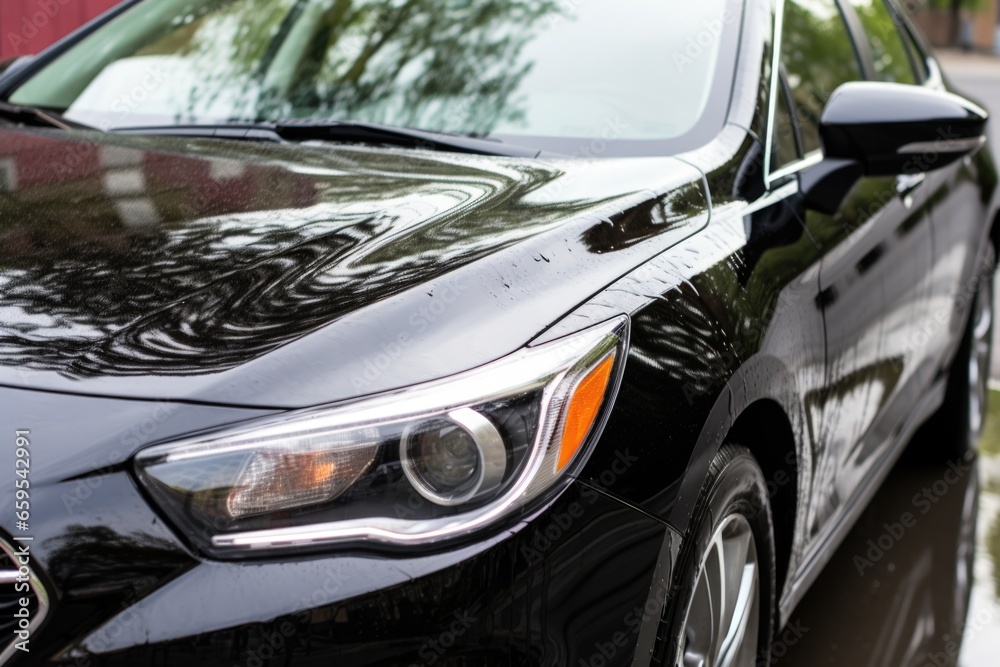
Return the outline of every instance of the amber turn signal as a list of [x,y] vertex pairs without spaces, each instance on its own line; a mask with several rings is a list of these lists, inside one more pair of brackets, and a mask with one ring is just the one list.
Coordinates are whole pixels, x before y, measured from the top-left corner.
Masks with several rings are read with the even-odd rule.
[[576,387],[570,400],[563,427],[557,470],[562,470],[568,465],[583,445],[595,422],[607,391],[616,355],[611,353],[583,378]]

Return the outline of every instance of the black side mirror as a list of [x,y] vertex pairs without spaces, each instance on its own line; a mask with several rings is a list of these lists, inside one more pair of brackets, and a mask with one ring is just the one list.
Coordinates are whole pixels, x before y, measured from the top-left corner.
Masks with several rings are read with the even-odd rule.
[[865,176],[896,176],[930,171],[944,167],[976,151],[985,144],[988,113],[976,105],[954,94],[910,85],[868,82],[846,83],[833,93],[823,112],[820,123],[820,134],[824,149],[824,161],[800,175],[800,187],[808,207],[827,214],[834,214],[859,179]]

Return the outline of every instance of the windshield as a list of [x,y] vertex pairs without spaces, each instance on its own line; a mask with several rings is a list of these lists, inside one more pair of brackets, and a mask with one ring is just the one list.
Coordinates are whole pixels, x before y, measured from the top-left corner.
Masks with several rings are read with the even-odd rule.
[[[55,59],[11,95],[10,102],[56,110],[72,120],[108,129],[157,125],[257,122],[281,119],[355,120],[477,136],[560,137],[660,140],[678,138],[691,131],[705,112],[717,74],[722,31],[734,22],[726,9],[728,0],[521,0],[157,0],[139,3]],[[628,16],[630,29],[607,29],[622,25],[621,16]]]

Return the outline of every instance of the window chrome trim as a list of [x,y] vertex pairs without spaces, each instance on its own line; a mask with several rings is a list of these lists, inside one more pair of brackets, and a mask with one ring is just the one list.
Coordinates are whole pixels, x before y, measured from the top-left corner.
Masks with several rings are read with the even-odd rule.
[[940,66],[934,57],[926,56],[925,59],[928,69],[928,76],[923,86],[938,90],[945,90],[945,86],[942,73]]
[[746,206],[740,213],[741,217],[746,217],[791,197],[798,193],[800,189],[799,184],[797,180],[793,180],[773,190],[766,193],[760,198]]
[[[37,610],[34,616],[29,622],[27,630],[32,637],[45,619],[49,608],[49,600],[47,592],[33,569],[28,565],[24,565],[15,570],[11,570],[0,572],[0,583],[14,585],[22,576],[21,567],[28,570],[27,582],[35,596],[38,604]],[[16,645],[18,638],[16,634],[0,653],[0,665],[5,664],[11,659],[17,650]],[[10,559],[13,566],[19,566],[19,559],[14,547],[4,539],[0,537],[0,548]]]
[[784,15],[784,0],[776,0],[774,24],[774,34],[772,40],[772,56],[768,105],[768,113],[765,142],[764,165],[764,172],[765,188],[770,189],[772,180],[771,169],[771,156],[773,148],[773,133],[775,122],[777,103],[776,91],[780,83],[780,61]]
[[790,175],[798,173],[814,166],[822,162],[824,156],[821,150],[814,150],[804,157],[792,162],[770,174],[768,186],[770,187],[772,183]]
[[777,4],[775,10],[775,34],[772,41],[773,45],[771,79],[769,94],[768,118],[765,144],[764,165],[764,181],[765,189],[770,191],[775,182],[787,177],[804,171],[820,163],[823,159],[822,150],[815,150],[796,160],[771,172],[771,159],[778,99],[777,95],[782,94],[780,87],[780,66],[783,41],[782,36],[784,21],[785,0],[776,0]]
[[[771,79],[769,94],[768,118],[764,160],[764,174],[765,188],[770,191],[775,182],[808,169],[822,162],[824,156],[822,150],[814,150],[801,158],[771,172],[771,157],[773,146],[773,137],[777,107],[777,94],[781,94],[779,80],[785,0],[776,0]],[[925,54],[920,44],[911,36],[917,50],[917,55],[925,60],[928,71],[927,79],[921,85],[926,88],[945,90],[942,72],[939,64],[933,56]],[[904,148],[912,152],[919,150],[929,150],[930,146],[913,144]],[[896,30],[903,29],[909,31],[909,27],[896,25]],[[849,36],[854,43],[854,37],[848,25]]]

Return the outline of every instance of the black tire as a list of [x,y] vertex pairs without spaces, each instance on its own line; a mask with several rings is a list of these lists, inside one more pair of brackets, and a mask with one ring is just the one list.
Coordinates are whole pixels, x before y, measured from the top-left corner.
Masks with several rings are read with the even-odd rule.
[[989,245],[981,269],[962,341],[949,370],[945,400],[941,407],[916,436],[911,447],[911,460],[924,465],[967,459],[976,452],[987,410],[988,385],[991,360],[994,322],[994,273],[996,253],[993,246]]
[[[775,556],[772,515],[764,475],[754,457],[746,448],[732,444],[724,447],[712,462],[679,557],[672,606],[667,619],[668,632],[658,655],[666,666],[698,664],[698,656],[705,656],[706,632],[698,630],[706,625],[696,622],[697,610],[704,607],[698,601],[711,598],[709,581],[702,574],[711,568],[703,568],[707,560],[725,562],[715,555],[722,551],[739,554],[730,547],[714,548],[717,543],[726,544],[726,534],[738,540],[745,536],[740,532],[748,528],[753,537],[747,550],[754,552],[758,587],[756,633],[744,632],[747,639],[756,634],[752,645],[745,645],[735,652],[739,656],[731,664],[735,667],[749,667],[768,664],[775,621]],[[745,563],[740,587],[734,590],[746,591],[747,571]],[[752,619],[754,613],[748,612],[745,617]],[[746,611],[755,608],[743,606]],[[722,664],[716,661],[705,664]],[[739,563],[738,555],[733,561]]]

